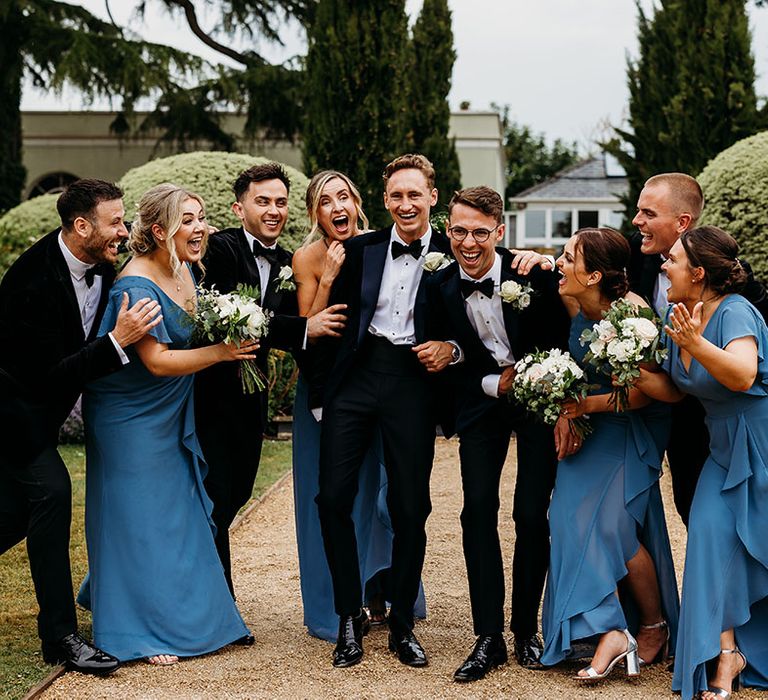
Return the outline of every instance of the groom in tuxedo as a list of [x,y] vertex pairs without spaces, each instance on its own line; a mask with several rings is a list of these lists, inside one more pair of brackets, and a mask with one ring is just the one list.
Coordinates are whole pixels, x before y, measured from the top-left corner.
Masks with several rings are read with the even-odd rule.
[[96,338],[115,271],[119,243],[127,237],[121,190],[110,182],[81,179],[69,185],[56,202],[62,226],[42,238],[16,260],[0,282],[0,538],[0,554],[26,538],[31,571],[39,607],[38,628],[45,662],[66,664],[69,669],[92,673],[109,673],[118,667],[119,661],[78,636],[69,557],[71,514],[71,484],[67,469],[57,450],[58,432],[87,382],[119,369],[129,360],[122,350],[139,339],[160,320],[158,303],[145,297],[129,308],[126,294],[113,331]]
[[430,208],[437,202],[434,168],[424,156],[410,154],[394,159],[384,170],[384,203],[395,224],[345,241],[346,260],[332,290],[332,300],[348,303],[348,321],[340,341],[325,349],[330,371],[324,378],[318,507],[325,549],[333,582],[335,609],[341,620],[332,664],[340,668],[358,663],[363,656],[362,640],[369,623],[362,606],[362,592],[354,527],[351,515],[361,464],[376,429],[381,431],[388,482],[387,502],[394,532],[390,581],[389,646],[402,663],[413,666],[426,666],[427,656],[413,633],[413,608],[417,597],[426,544],[425,524],[431,509],[429,483],[434,453],[437,402],[428,371],[439,371],[451,361],[458,348],[447,343],[425,342],[428,313],[424,285],[424,262],[428,252],[448,253],[448,240],[429,225]]
[[[523,406],[508,400],[514,376],[514,363],[535,349],[566,348],[570,320],[557,292],[557,275],[535,267],[526,277],[512,269],[512,253],[495,247],[504,235],[502,198],[493,190],[484,186],[465,189],[455,193],[449,204],[449,236],[452,253],[458,264],[451,264],[429,280],[427,289],[434,336],[455,339],[463,350],[464,361],[446,372],[455,381],[456,418],[464,499],[461,521],[476,644],[469,656],[454,674],[455,681],[478,681],[493,667],[506,662],[507,652],[503,635],[505,588],[498,524],[500,478],[513,431],[516,436],[518,469],[514,498],[515,545],[512,579],[512,628],[518,662],[529,667],[537,665],[542,646],[537,634],[537,616],[548,564],[548,536],[547,513],[557,465],[553,429],[531,418]],[[531,287],[530,295],[516,300],[505,295],[505,283]]]
[[[278,277],[282,269],[290,272],[292,254],[279,245],[278,240],[287,221],[290,180],[281,165],[273,162],[248,168],[239,175],[233,185],[235,200],[232,209],[243,225],[211,234],[204,262],[205,270],[201,283],[224,293],[234,291],[239,283],[256,288],[260,295],[260,305],[271,314],[268,336],[262,340],[256,360],[260,370],[267,376],[269,351],[273,346],[297,354],[306,348],[307,341],[325,335],[336,335],[343,325],[342,307],[325,309],[309,319],[299,316],[295,283],[290,279],[283,281]],[[229,586],[234,596],[228,530],[238,512],[250,499],[261,455],[263,433],[266,426],[268,389],[248,395],[243,393],[237,363],[220,363],[198,373],[195,378],[195,404],[197,432],[209,470],[205,480],[205,488],[213,503],[213,519],[217,529],[216,544]]]

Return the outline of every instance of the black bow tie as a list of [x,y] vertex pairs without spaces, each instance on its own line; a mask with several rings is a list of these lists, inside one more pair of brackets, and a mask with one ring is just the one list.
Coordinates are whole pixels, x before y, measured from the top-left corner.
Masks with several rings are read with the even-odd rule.
[[259,241],[255,240],[253,242],[253,253],[255,257],[262,257],[271,264],[276,264],[278,260],[277,255],[277,248],[265,248]]
[[488,298],[492,298],[494,290],[494,282],[492,278],[488,278],[480,282],[464,279],[460,279],[460,290],[465,300],[473,293],[477,291],[484,295]]
[[105,266],[100,263],[87,269],[84,276],[88,288],[91,288],[93,284],[95,276],[103,276],[105,270]]
[[418,239],[407,245],[401,243],[397,241],[392,241],[391,246],[392,259],[396,259],[404,254],[410,254],[415,259],[419,259],[423,247],[423,243],[421,239]]

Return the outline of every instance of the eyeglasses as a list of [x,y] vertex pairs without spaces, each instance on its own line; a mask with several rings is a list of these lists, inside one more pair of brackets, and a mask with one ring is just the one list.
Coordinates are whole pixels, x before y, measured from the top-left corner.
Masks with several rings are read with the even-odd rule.
[[460,226],[453,226],[448,228],[448,232],[453,239],[457,241],[462,241],[470,234],[477,243],[483,243],[487,241],[492,233],[498,229],[501,224],[499,224],[490,230],[483,228],[479,228],[471,230],[468,230]]

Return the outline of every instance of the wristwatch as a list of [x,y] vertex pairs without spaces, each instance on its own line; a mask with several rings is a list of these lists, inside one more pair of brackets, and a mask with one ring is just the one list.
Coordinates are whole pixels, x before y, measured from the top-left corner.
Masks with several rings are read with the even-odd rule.
[[461,357],[461,351],[459,347],[456,343],[450,341],[446,341],[452,346],[451,359],[448,365],[455,365],[460,361]]

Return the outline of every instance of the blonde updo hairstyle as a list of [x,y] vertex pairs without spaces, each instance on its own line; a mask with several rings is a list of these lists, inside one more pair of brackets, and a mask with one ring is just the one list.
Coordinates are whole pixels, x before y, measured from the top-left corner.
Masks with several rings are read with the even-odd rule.
[[327,238],[328,234],[319,225],[318,216],[323,190],[330,181],[337,178],[343,181],[349,190],[354,204],[359,232],[369,229],[369,222],[362,208],[362,198],[357,188],[348,176],[341,172],[334,170],[324,170],[315,174],[308,185],[305,200],[307,213],[310,220],[310,230],[302,245],[307,245],[321,238]]
[[[129,251],[136,257],[147,255],[159,248],[165,248],[169,254],[172,273],[177,279],[181,279],[182,264],[179,259],[172,239],[181,227],[183,218],[183,203],[190,198],[196,200],[204,210],[204,202],[200,196],[171,183],[163,183],[146,191],[139,201],[137,215],[132,224],[127,244]],[[162,229],[164,236],[160,241],[151,228],[156,225]],[[203,256],[207,246],[208,234],[206,229],[202,243]],[[199,266],[204,269],[200,261]]]

